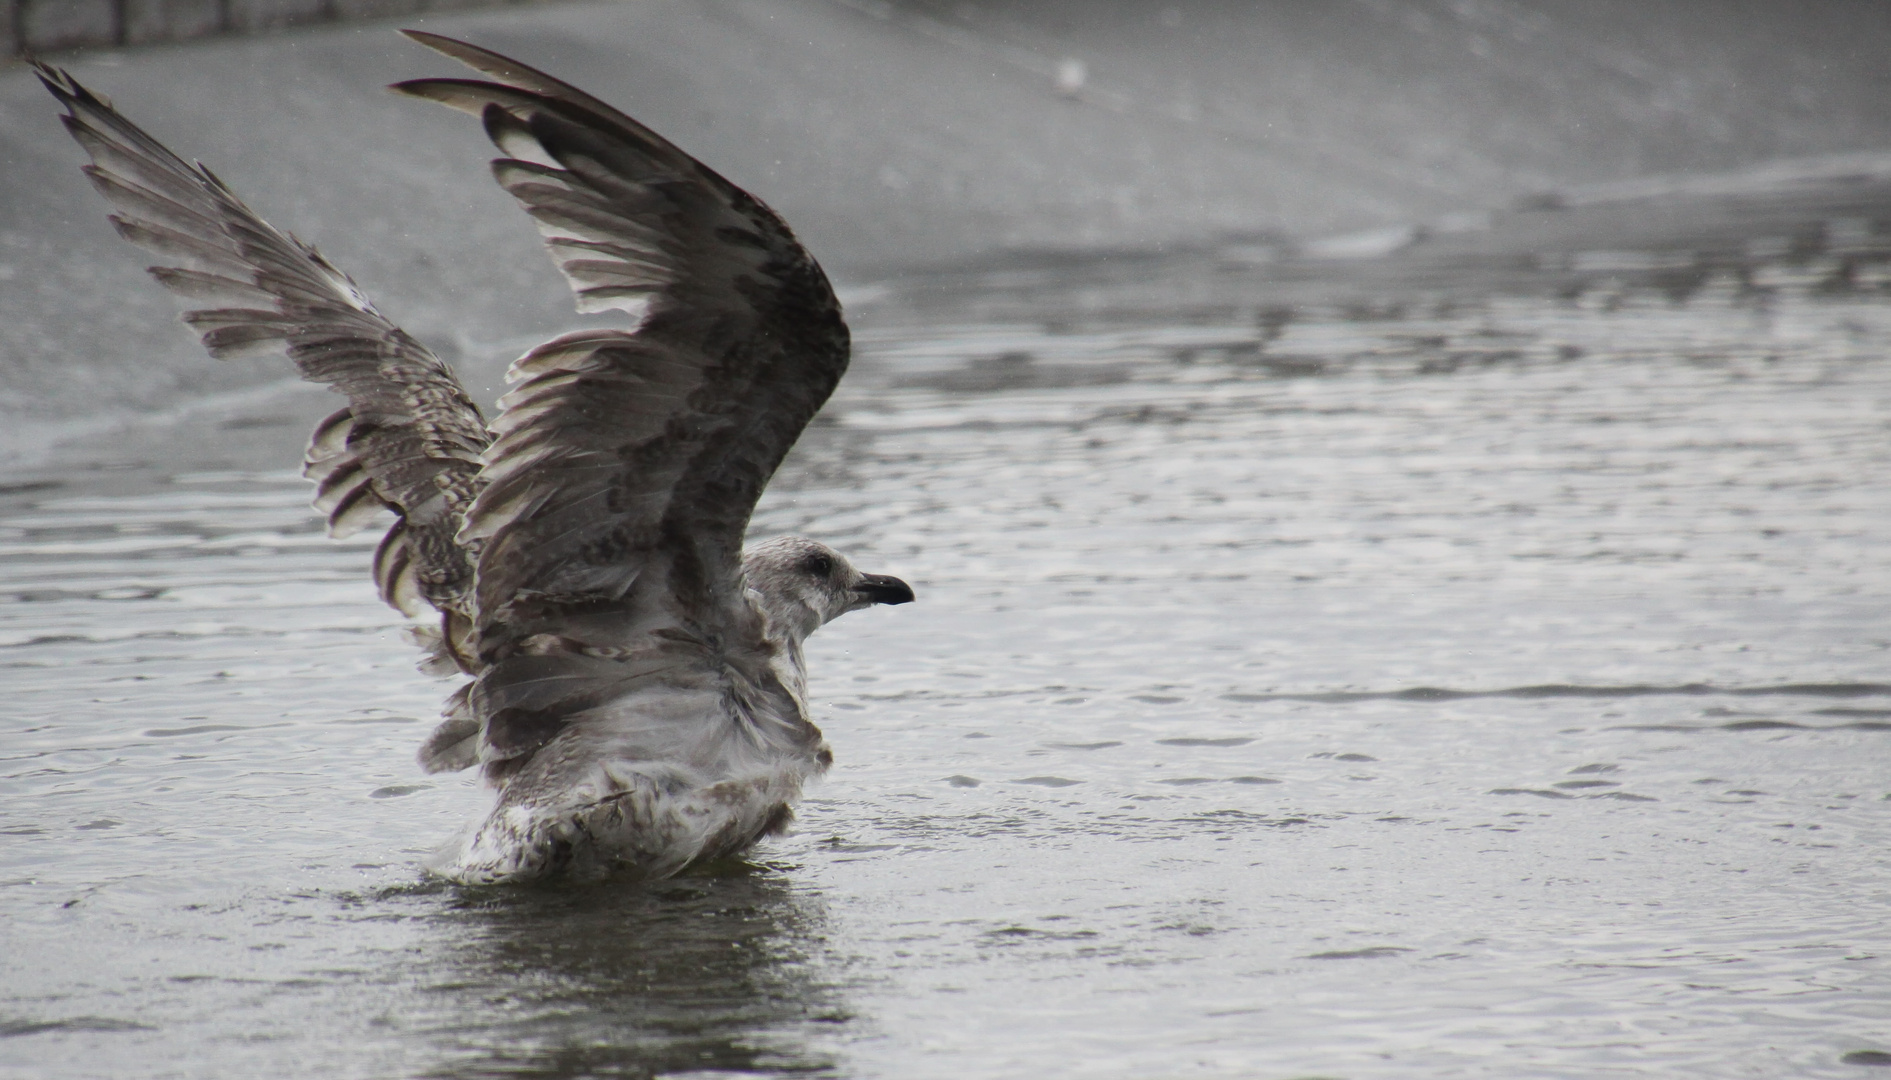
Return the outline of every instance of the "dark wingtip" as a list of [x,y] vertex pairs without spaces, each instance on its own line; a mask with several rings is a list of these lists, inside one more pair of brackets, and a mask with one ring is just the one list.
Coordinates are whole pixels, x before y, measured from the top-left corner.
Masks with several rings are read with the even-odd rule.
[[441,35],[422,30],[411,28],[400,28],[398,32],[409,39],[426,47],[445,52],[436,42],[459,44],[455,39],[447,38]]
[[[469,50],[478,51],[477,47],[450,37],[414,28],[400,28],[398,32],[415,43],[463,63],[467,63],[466,54]],[[409,88],[416,85],[440,80],[415,79],[402,81],[388,86],[389,91],[423,97],[427,96]]]
[[74,102],[83,100],[90,96],[87,90],[73,78],[69,72],[36,59],[30,58],[26,61],[44,87],[70,109]]

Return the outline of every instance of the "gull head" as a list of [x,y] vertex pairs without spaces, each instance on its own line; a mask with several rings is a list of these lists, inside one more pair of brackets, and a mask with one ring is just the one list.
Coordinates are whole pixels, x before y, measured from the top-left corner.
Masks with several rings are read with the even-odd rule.
[[798,641],[838,616],[878,604],[901,604],[914,601],[914,592],[906,582],[892,576],[862,573],[833,548],[802,536],[787,536],[771,539],[747,551],[742,562],[748,588],[756,593],[773,626],[784,629]]

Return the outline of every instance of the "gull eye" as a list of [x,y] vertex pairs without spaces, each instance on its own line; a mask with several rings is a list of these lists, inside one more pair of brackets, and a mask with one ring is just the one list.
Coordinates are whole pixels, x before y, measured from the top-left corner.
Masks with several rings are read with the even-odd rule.
[[802,563],[802,569],[808,573],[820,577],[825,577],[831,574],[834,569],[834,561],[830,555],[823,553],[816,553],[808,556]]

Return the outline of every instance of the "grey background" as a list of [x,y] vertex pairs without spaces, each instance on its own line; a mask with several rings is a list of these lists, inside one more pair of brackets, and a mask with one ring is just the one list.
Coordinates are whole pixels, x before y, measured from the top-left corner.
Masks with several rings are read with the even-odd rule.
[[[1331,4],[879,3],[868,0],[643,0],[535,5],[317,26],[183,44],[86,51],[54,57],[183,154],[208,162],[269,220],[321,246],[407,327],[466,364],[477,393],[534,336],[579,321],[527,223],[485,175],[489,149],[471,120],[382,91],[388,81],[455,70],[392,32],[400,24],[465,36],[547,68],[617,103],[777,207],[844,286],[899,280],[907,272],[1033,253],[1148,252],[1230,240],[1272,243],[1504,206],[1574,185],[1891,147],[1882,64],[1891,36],[1885,6],[1850,2],[1646,4],[1602,0],[1361,0]],[[114,238],[47,97],[20,64],[0,69],[0,404],[14,426],[112,410],[147,410],[283,378],[265,365],[214,365],[172,324],[171,302],[139,273],[143,257]]]

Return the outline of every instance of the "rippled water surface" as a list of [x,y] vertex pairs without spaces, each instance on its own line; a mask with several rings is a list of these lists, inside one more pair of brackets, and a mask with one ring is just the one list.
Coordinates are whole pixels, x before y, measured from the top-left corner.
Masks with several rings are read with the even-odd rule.
[[753,865],[649,888],[458,890],[424,882],[416,861],[484,803],[470,780],[422,775],[411,758],[440,700],[366,580],[371,540],[327,542],[290,465],[319,393],[132,432],[9,479],[0,515],[0,668],[8,701],[0,789],[0,1069],[42,1076],[721,1076],[766,1073],[875,1077],[1860,1076],[1891,1060],[1891,692],[1885,611],[1891,588],[1891,307],[1856,297],[1743,306],[1708,289],[1688,303],[1504,301],[1446,309],[1106,322],[867,325],[855,374],[768,493],[757,532],[808,531],[916,584],[921,603],[849,616],[813,641],[816,708],[840,761],[804,805],[798,834],[760,851]]

